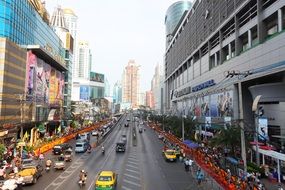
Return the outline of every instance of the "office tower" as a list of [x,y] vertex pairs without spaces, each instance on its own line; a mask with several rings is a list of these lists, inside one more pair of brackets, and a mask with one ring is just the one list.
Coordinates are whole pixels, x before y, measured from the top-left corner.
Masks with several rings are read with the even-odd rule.
[[138,103],[139,97],[138,99],[139,91],[139,87],[140,89],[139,82],[139,77],[140,79],[139,72],[139,68],[140,66],[136,64],[135,60],[130,60],[124,70],[123,77],[123,86],[122,84],[123,92],[122,101],[125,103],[130,103],[132,108],[136,108],[138,107]]
[[122,85],[120,81],[117,81],[114,85],[113,91],[113,95],[114,103],[116,104],[120,104],[122,101]]
[[78,45],[77,47],[78,55],[77,59],[78,65],[78,71],[75,71],[74,76],[75,74],[75,77],[86,79],[89,79],[90,71],[91,71],[92,57],[91,51],[89,45],[90,44],[86,41],[81,41],[76,45]]
[[165,18],[166,34],[166,47],[167,47],[173,38],[174,34],[175,34],[180,23],[183,19],[189,9],[191,8],[192,4],[191,2],[187,1],[179,1],[174,3],[167,9],[167,10]]

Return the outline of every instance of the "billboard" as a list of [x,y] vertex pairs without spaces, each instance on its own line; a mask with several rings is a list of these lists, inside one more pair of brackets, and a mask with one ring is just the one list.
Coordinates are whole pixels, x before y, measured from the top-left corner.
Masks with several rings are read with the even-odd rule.
[[104,83],[104,74],[102,74],[94,72],[90,72],[90,81],[99,82]]
[[265,143],[268,139],[269,141],[268,132],[268,119],[266,118],[258,118],[258,137],[259,141],[263,142]]
[[35,97],[37,102],[43,102],[44,100],[44,92],[45,94],[44,87],[44,61],[40,59],[37,59],[36,72],[36,78],[35,93]]
[[44,88],[44,101],[45,103],[49,103],[49,94],[50,80],[51,70],[51,66],[49,64],[45,63],[44,64],[44,86],[43,84]]
[[49,102],[51,105],[55,105],[55,104],[56,100],[55,102],[56,97],[55,92],[56,94],[56,70],[53,68],[51,68],[50,77],[49,93]]
[[31,99],[33,97],[35,89],[36,79],[36,73],[37,59],[36,55],[31,52],[33,51],[28,51],[27,54],[26,72],[26,78],[25,89],[27,97],[27,99]]
[[89,86],[80,86],[80,100],[89,100]]

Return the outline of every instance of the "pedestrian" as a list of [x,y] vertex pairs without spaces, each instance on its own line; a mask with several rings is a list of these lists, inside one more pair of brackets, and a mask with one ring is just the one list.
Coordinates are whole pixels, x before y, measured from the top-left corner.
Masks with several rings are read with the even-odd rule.
[[204,174],[203,171],[199,168],[197,171],[196,176],[196,178],[197,180],[199,186],[204,178]]
[[192,172],[193,163],[194,161],[190,159],[188,161],[189,168]]
[[187,158],[184,163],[186,173],[187,172],[189,172],[189,162],[188,158]]

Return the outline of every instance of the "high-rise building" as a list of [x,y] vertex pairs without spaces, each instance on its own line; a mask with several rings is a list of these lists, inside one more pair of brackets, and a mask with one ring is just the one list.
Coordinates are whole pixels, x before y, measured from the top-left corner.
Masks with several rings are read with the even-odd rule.
[[154,104],[153,93],[150,89],[149,91],[146,91],[146,106],[150,108],[151,109],[155,108],[154,107]]
[[114,84],[113,91],[113,95],[114,103],[116,104],[120,104],[122,101],[122,86],[120,81],[118,81]]
[[64,8],[63,11],[64,16],[65,20],[66,27],[69,31],[76,42],[77,36],[77,24],[78,18],[77,16],[72,9],[66,8]]
[[77,45],[78,56],[77,59],[78,67],[78,71],[75,71],[74,76],[80,78],[87,79],[87,80],[89,79],[90,71],[91,71],[92,57],[91,51],[89,45],[90,44],[86,41],[80,41]]
[[63,126],[69,126],[69,122],[71,119],[71,98],[72,78],[73,58],[73,48],[74,40],[69,31],[66,24],[65,19],[63,12],[63,11],[59,5],[58,7],[56,7],[52,15],[51,19],[50,24],[55,30],[57,34],[63,42],[63,45],[65,49],[65,63],[68,69],[64,74],[65,78],[64,93],[64,102],[63,109],[64,117],[63,121],[65,122]]
[[139,97],[139,106],[146,106],[146,93],[144,92],[140,92]]
[[[285,27],[285,1],[246,0],[232,1],[201,1],[197,0],[182,21],[171,42],[165,52],[165,76],[166,86],[165,95],[168,111],[194,116],[200,122],[207,122],[205,118],[211,118],[212,125],[222,125],[232,120],[236,121],[240,119],[240,113],[243,109],[243,120],[248,128],[258,123],[259,128],[263,127],[268,133],[270,141],[280,145],[284,145],[282,138],[285,134],[285,119],[284,115],[285,105],[285,35],[284,31]],[[264,112],[262,118],[252,111],[253,106],[262,108]],[[238,100],[242,97],[243,101]],[[260,134],[263,132],[255,132]]]
[[191,8],[192,4],[190,1],[180,1],[173,3],[167,10],[165,18],[166,34],[166,48],[171,41],[173,37],[176,32],[180,22],[182,21],[184,16],[186,15],[187,11]]
[[123,82],[122,86],[123,90],[122,89],[123,94],[122,99],[123,103],[131,103],[131,107],[133,108],[137,108],[138,107],[139,93],[140,86],[139,83],[140,76],[139,75],[139,68],[140,66],[136,64],[135,60],[130,60],[124,70],[123,77]]
[[157,64],[155,68],[155,72],[153,77],[152,79],[151,90],[153,93],[154,109],[157,113],[161,113],[162,111],[162,109],[161,108],[163,103],[162,98],[162,92],[161,88],[163,88],[162,84],[163,76],[163,70],[161,65],[159,64]]
[[111,93],[110,92],[110,85],[108,80],[105,76],[105,95],[103,96],[108,97],[110,97]]
[[44,5],[38,0],[26,0],[22,1],[14,0],[3,0],[0,4],[0,18],[0,46],[1,50],[0,54],[1,58],[0,62],[1,70],[0,77],[2,82],[0,84],[0,131],[6,130],[7,134],[0,138],[0,142],[7,142],[11,145],[11,140],[19,137],[23,138],[23,132],[27,131],[30,146],[33,146],[38,140],[39,133],[54,132],[61,124],[63,103],[64,77],[63,73],[67,71],[68,69],[64,61],[65,57],[65,50],[62,42],[49,24],[49,17]]

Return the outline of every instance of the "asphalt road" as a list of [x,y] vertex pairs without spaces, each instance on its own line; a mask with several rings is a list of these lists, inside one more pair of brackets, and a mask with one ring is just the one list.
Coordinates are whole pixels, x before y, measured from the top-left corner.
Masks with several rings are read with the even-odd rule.
[[[24,190],[68,190],[79,189],[78,181],[79,179],[79,172],[83,169],[88,172],[88,177],[86,186],[82,188],[88,190],[94,189],[95,178],[99,171],[104,170],[112,170],[118,174],[118,180],[117,189],[128,190],[138,190],[142,189],[147,190],[174,190],[197,189],[205,189],[197,186],[194,178],[194,173],[185,173],[183,164],[179,162],[170,163],[165,161],[162,156],[162,150],[163,144],[158,138],[156,133],[151,129],[147,127],[145,132],[139,134],[137,124],[131,121],[129,127],[123,127],[127,117],[130,118],[131,116],[125,117],[121,119],[111,132],[103,141],[105,149],[105,155],[102,155],[100,147],[95,148],[91,153],[76,154],[72,162],[67,164],[65,171],[55,171],[51,170],[49,173],[43,172],[43,176],[39,178],[37,184],[25,186]],[[123,133],[127,135],[127,148],[125,153],[116,153],[115,149],[115,145]],[[133,145],[132,138],[132,128],[135,127],[137,132],[137,141],[136,146]],[[97,137],[91,137],[91,142],[95,142]],[[52,157],[51,153],[49,152],[46,157]],[[70,144],[74,145],[75,141],[73,139]]]

